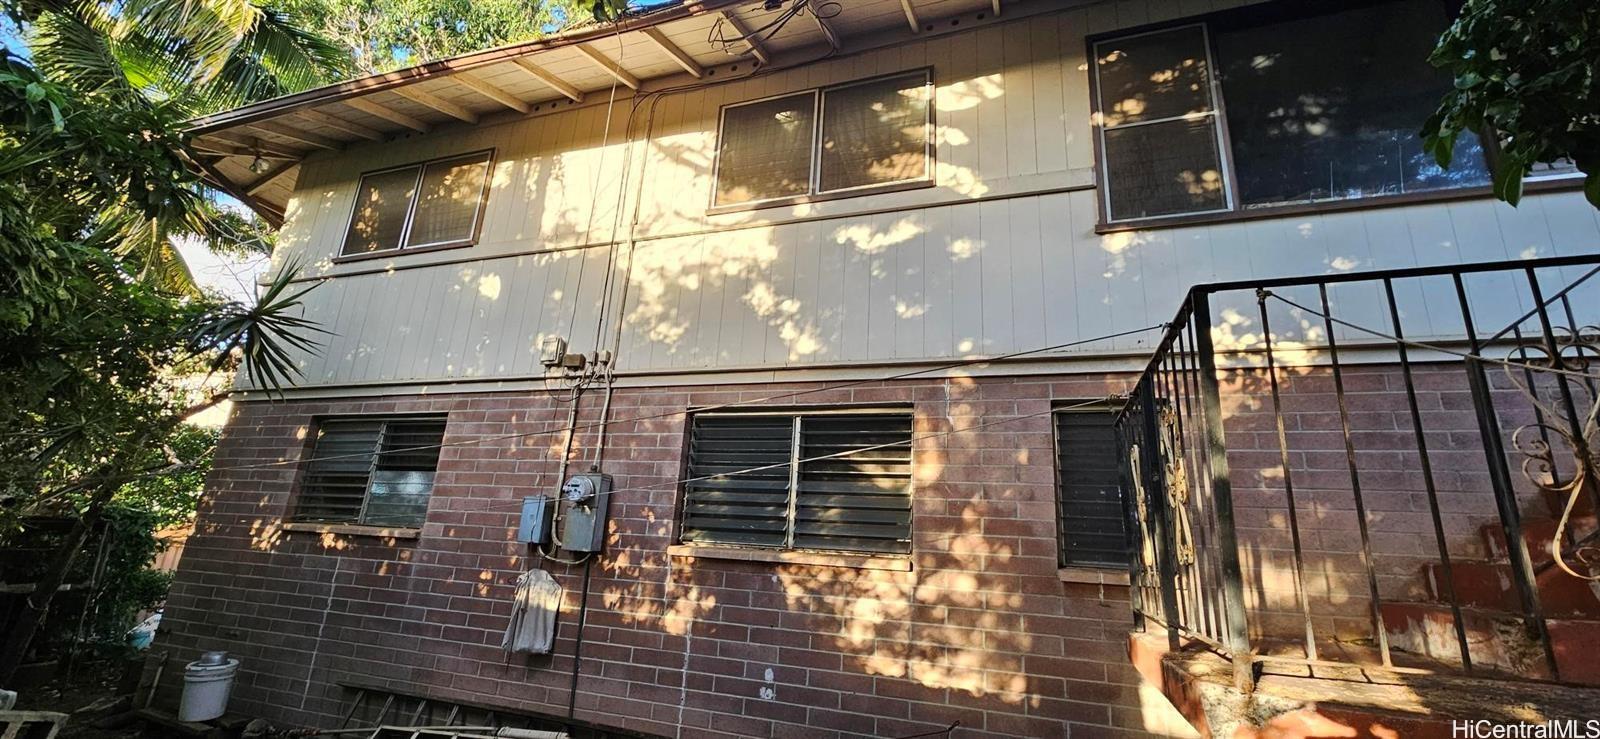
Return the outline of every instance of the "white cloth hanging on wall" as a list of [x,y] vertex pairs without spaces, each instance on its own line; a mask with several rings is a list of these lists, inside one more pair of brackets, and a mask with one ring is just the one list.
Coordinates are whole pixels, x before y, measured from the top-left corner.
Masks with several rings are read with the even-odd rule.
[[523,573],[518,579],[515,592],[511,617],[502,644],[507,654],[548,654],[552,649],[555,623],[561,605],[563,590],[550,574],[540,568]]

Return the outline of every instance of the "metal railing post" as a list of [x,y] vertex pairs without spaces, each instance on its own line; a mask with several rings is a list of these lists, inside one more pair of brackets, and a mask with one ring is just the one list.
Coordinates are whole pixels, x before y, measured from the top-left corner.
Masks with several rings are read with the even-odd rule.
[[1155,535],[1155,550],[1162,601],[1162,622],[1167,626],[1169,650],[1176,651],[1180,648],[1179,613],[1176,587],[1177,571],[1175,537],[1167,508],[1165,474],[1161,464],[1160,439],[1153,374],[1148,372],[1141,377],[1138,391],[1142,399],[1140,461],[1146,509],[1151,516]]
[[1235,686],[1244,692],[1254,691],[1254,656],[1250,645],[1244,599],[1243,579],[1234,516],[1230,475],[1217,374],[1215,351],[1210,331],[1212,313],[1207,292],[1197,289],[1191,295],[1192,308],[1189,320],[1193,321],[1201,396],[1203,429],[1206,442],[1206,468],[1203,473],[1209,475],[1217,525],[1217,545],[1222,577],[1224,628],[1232,657]]
[[1559,680],[1559,671],[1542,606],[1535,573],[1521,526],[1521,513],[1511,476],[1510,467],[1490,384],[1481,358],[1485,348],[1478,338],[1466,289],[1461,274],[1452,276],[1472,358],[1465,359],[1464,364],[1490,481],[1506,542],[1511,571],[1528,626],[1540,644],[1552,679]]

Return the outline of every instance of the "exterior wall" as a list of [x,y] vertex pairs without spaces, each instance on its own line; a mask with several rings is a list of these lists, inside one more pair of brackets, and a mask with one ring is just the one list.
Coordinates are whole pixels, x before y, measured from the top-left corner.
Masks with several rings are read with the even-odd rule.
[[[1482,199],[1098,235],[1085,35],[1217,9],[1226,3],[1125,0],[1006,20],[747,79],[638,100],[622,98],[607,117],[605,104],[557,108],[505,123],[451,129],[312,158],[303,166],[278,253],[279,264],[297,258],[315,275],[339,276],[306,295],[306,314],[335,333],[321,353],[304,359],[307,385],[539,377],[536,349],[545,336],[564,336],[578,352],[619,344],[618,366],[628,373],[820,366],[1022,351],[1143,327],[1169,319],[1184,288],[1198,282],[1497,260],[1593,251],[1600,242],[1600,220],[1578,193],[1530,195],[1518,209]],[[725,104],[928,65],[936,81],[937,171],[934,188],[708,216],[718,107]],[[498,152],[481,244],[464,249],[335,264],[360,171],[487,146]],[[1152,337],[1143,334],[1076,347],[1079,353],[1145,352]],[[1456,327],[1430,325],[1424,309],[1412,335],[1442,335]]]
[[[963,432],[959,429],[1042,412],[1054,402],[1099,397],[1127,388],[1131,375],[882,382],[804,395],[807,405],[912,403],[919,438],[915,451],[910,571],[671,556],[684,448],[684,416],[626,420],[809,388],[809,384],[617,389],[602,468],[616,476],[607,552],[593,569],[576,718],[665,736],[897,736],[962,724],[961,736],[1129,736],[1185,732],[1165,701],[1140,685],[1124,654],[1131,615],[1127,587],[1063,581],[1093,571],[1057,571],[1052,424],[1047,415]],[[582,571],[537,560],[511,540],[521,496],[554,489],[567,405],[542,392],[239,403],[219,453],[208,496],[169,601],[163,645],[178,659],[202,649],[227,648],[245,661],[234,709],[291,724],[337,725],[352,694],[340,684],[384,685],[411,694],[565,716]],[[285,531],[280,524],[293,502],[295,464],[315,416],[392,412],[449,412],[446,446],[427,521],[416,541]],[[1285,407],[1316,626],[1325,639],[1370,637],[1351,499],[1328,375],[1316,370],[1285,372]],[[1224,404],[1253,631],[1279,647],[1302,633],[1289,561],[1276,433],[1259,371],[1223,373]],[[1436,560],[1397,367],[1347,367],[1345,378],[1384,596],[1416,596],[1423,566]],[[1482,550],[1476,528],[1495,516],[1458,364],[1418,366],[1416,376],[1453,555],[1467,558]],[[508,660],[499,649],[515,577],[528,567],[545,567],[567,588],[553,657]],[[580,432],[573,464],[586,468],[596,439]],[[597,422],[599,398],[585,397],[578,425]],[[473,439],[536,432],[547,434],[477,443]],[[289,465],[228,470],[287,458]]]
[[[682,460],[683,417],[620,423],[609,430],[604,466],[628,492],[613,495],[608,550],[593,569],[576,717],[657,734],[695,736],[897,736],[962,724],[961,736],[1129,736],[1185,730],[1162,698],[1141,688],[1124,652],[1131,617],[1125,587],[1062,583],[1057,576],[1051,426],[1048,416],[961,433],[959,428],[1048,409],[1052,398],[1093,398],[1122,388],[1125,377],[913,382],[856,387],[806,396],[807,403],[914,403],[918,435],[957,431],[917,445],[911,571],[668,557]],[[216,472],[171,594],[162,640],[175,662],[198,649],[226,648],[244,661],[232,709],[290,724],[337,725],[350,695],[338,682],[383,683],[413,693],[565,716],[581,568],[531,561],[511,538],[521,496],[555,487],[559,434],[462,445],[475,437],[564,428],[568,408],[544,393],[239,404],[216,459],[218,469],[299,456],[313,416],[338,413],[449,411],[446,446],[427,522],[416,541],[282,531],[295,476],[294,465]],[[527,567],[546,567],[564,584],[567,594],[553,657],[507,660],[499,648],[515,577]],[[735,391],[685,387],[617,390],[613,412],[620,419],[766,395],[802,386],[757,385]],[[595,420],[599,403],[591,397],[585,403],[579,425]],[[594,438],[580,433],[574,448],[586,455]],[[175,699],[176,682],[169,682],[162,699]]]
[[[1575,193],[1531,194],[1518,209],[1477,199],[1098,235],[1084,36],[1234,4],[1119,0],[988,25],[642,102],[565,107],[512,122],[447,130],[311,159],[304,165],[276,257],[329,279],[305,297],[306,315],[332,332],[320,353],[302,358],[306,377],[297,400],[237,404],[169,605],[165,641],[176,657],[226,647],[246,661],[234,707],[291,724],[336,725],[351,683],[378,684],[435,697],[565,716],[582,570],[539,561],[510,540],[520,498],[555,489],[566,407],[549,393],[454,384],[459,380],[540,381],[537,348],[545,336],[569,337],[574,352],[616,346],[626,386],[616,389],[615,418],[668,412],[812,385],[725,384],[735,370],[800,369],[809,383],[845,373],[844,365],[1024,351],[1168,321],[1191,283],[1584,253],[1600,247],[1600,216]],[[650,733],[704,736],[902,736],[962,723],[962,736],[1127,736],[1185,731],[1163,697],[1142,690],[1123,652],[1130,620],[1127,588],[1065,582],[1056,566],[1053,441],[1047,417],[954,434],[917,445],[911,571],[671,557],[685,423],[673,416],[611,427],[603,467],[617,478],[607,553],[593,569],[576,718]],[[929,65],[938,85],[936,187],[791,207],[708,215],[717,108],[724,104]],[[416,540],[283,530],[311,422],[319,415],[444,411],[451,417],[429,519]],[[360,171],[488,146],[498,152],[482,241],[471,248],[334,263]],[[1021,376],[1016,364],[972,371],[998,375],[873,384],[806,396],[805,404],[912,402],[920,433],[952,431],[1126,388],[1130,374],[1098,374],[1147,352],[1154,332],[1077,347],[1082,360]],[[1302,516],[1323,632],[1360,637],[1365,626],[1348,499],[1324,376],[1307,370],[1291,380],[1291,465],[1304,491]],[[1247,564],[1261,584],[1250,595],[1258,630],[1296,632],[1297,602],[1288,570],[1275,438],[1258,374],[1228,375],[1226,406]],[[1403,396],[1392,366],[1348,369],[1365,467],[1385,483],[1368,485],[1386,594],[1414,594],[1431,535],[1404,437]],[[568,591],[554,657],[508,661],[498,649],[515,577],[532,566],[550,569]],[[1425,374],[1433,448],[1464,463],[1473,453],[1459,379],[1448,366]],[[1481,480],[1460,473],[1448,489],[1451,546],[1473,547],[1476,523],[1493,509]],[[1454,298],[1444,283],[1401,289],[1407,337],[1451,335],[1450,312],[1428,307]],[[1218,296],[1213,335],[1223,351],[1260,346],[1253,294]],[[1330,290],[1342,317],[1386,327],[1385,307],[1367,283]],[[1474,291],[1481,328],[1528,307],[1525,286]],[[1317,337],[1314,322],[1273,305],[1279,350]],[[579,434],[574,463],[584,467],[597,439]],[[579,423],[597,421],[599,402],[588,396]],[[478,437],[537,432],[527,438],[478,443]]]

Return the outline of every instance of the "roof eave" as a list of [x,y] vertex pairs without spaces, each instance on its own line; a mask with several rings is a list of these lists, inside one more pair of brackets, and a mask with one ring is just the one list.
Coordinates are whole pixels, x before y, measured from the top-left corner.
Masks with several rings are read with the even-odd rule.
[[193,119],[188,124],[189,134],[197,136],[223,129],[264,120],[292,111],[391,89],[452,73],[503,62],[537,52],[559,48],[639,30],[738,4],[742,0],[683,0],[679,3],[625,18],[615,23],[455,56],[389,72],[366,76],[272,99]]

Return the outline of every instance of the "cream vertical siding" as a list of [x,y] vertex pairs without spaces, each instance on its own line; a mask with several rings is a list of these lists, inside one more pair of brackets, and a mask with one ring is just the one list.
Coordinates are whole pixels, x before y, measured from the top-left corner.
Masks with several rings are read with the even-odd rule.
[[[537,376],[538,343],[547,336],[567,337],[575,351],[608,347],[620,327],[619,367],[632,371],[808,366],[1022,351],[1147,326],[1169,319],[1188,285],[1200,282],[1587,253],[1600,249],[1600,216],[1575,192],[1531,196],[1517,209],[1485,199],[1098,235],[1085,35],[1209,11],[1222,2],[1108,2],[994,25],[636,102],[620,94],[614,107],[588,105],[511,122],[361,146],[304,164],[280,243],[279,264],[297,258],[309,274],[331,276],[306,297],[306,314],[333,332],[320,354],[303,358],[307,385]],[[936,85],[936,187],[811,204],[708,216],[718,108],[724,104],[921,67],[931,67]],[[469,248],[334,265],[361,171],[492,146],[496,160],[481,242]],[[1409,288],[1400,296],[1408,333],[1441,336],[1459,327],[1436,323],[1427,306],[1455,297],[1443,283]],[[1371,285],[1334,290],[1334,301],[1355,321],[1387,322]],[[1221,336],[1246,343],[1256,320],[1249,295],[1221,304]],[[1486,325],[1526,304],[1525,289],[1507,281],[1504,301],[1482,306]],[[1143,350],[1153,334],[1080,346],[1085,355]],[[620,326],[601,319],[601,302],[625,299]],[[1292,337],[1302,324],[1287,313],[1273,318]]]

